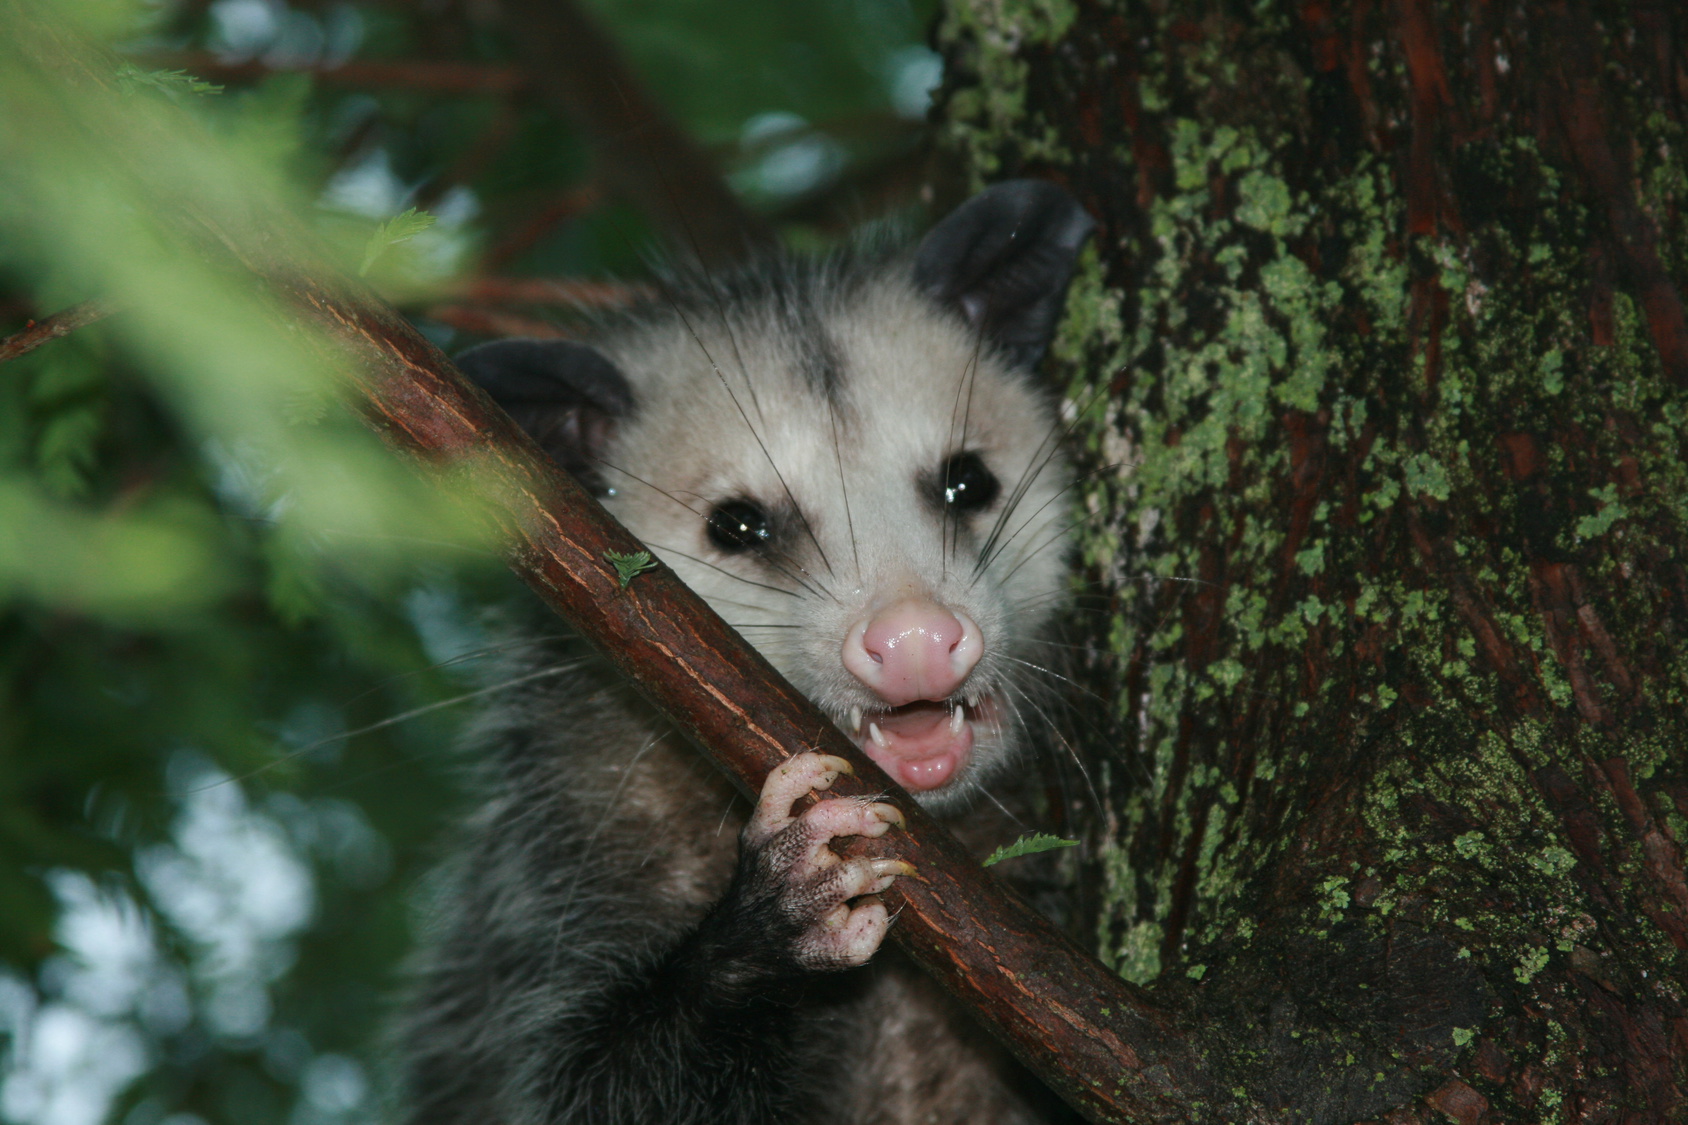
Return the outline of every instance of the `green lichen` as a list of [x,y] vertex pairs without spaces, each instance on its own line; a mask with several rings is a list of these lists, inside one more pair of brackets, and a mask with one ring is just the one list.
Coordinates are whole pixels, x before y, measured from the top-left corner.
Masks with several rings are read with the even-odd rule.
[[1029,48],[1058,41],[1071,27],[1078,14],[1070,0],[978,0],[972,3],[947,6],[937,38],[961,70],[969,72],[974,80],[953,93],[946,118],[945,139],[949,146],[965,155],[976,188],[995,176],[1001,166],[999,152],[1004,136],[1015,135],[1023,155],[1057,162],[1069,158],[1052,125],[1027,118],[1026,89],[1029,68],[1022,54]]
[[1625,516],[1625,509],[1617,497],[1617,485],[1613,483],[1587,491],[1599,506],[1596,511],[1579,519],[1575,526],[1575,536],[1581,540],[1597,538],[1607,533],[1616,522]]
[[1327,921],[1340,921],[1351,905],[1352,901],[1348,888],[1349,880],[1340,876],[1326,878],[1319,886],[1320,916]]
[[1514,977],[1521,984],[1528,984],[1547,965],[1550,955],[1546,948],[1530,948],[1523,952],[1514,971]]
[[[1596,612],[1623,649],[1655,633],[1658,599],[1645,548],[1678,543],[1688,522],[1688,401],[1663,378],[1645,315],[1620,289],[1611,295],[1611,343],[1590,344],[1590,217],[1533,138],[1489,137],[1462,149],[1458,173],[1508,201],[1505,216],[1464,215],[1466,230],[1408,236],[1397,160],[1361,155],[1315,182],[1275,154],[1306,151],[1307,119],[1282,116],[1305,94],[1296,70],[1249,38],[1167,36],[1160,9],[1140,13],[1137,99],[1170,163],[1140,217],[1124,201],[1140,190],[1130,137],[1110,137],[1106,154],[1075,145],[1072,123],[1046,121],[1026,104],[1032,80],[1087,81],[1046,50],[1049,18],[1011,43],[1000,4],[944,25],[986,91],[952,103],[952,142],[980,176],[1048,160],[1114,211],[1109,234],[1128,243],[1084,258],[1053,353],[1065,374],[1089,475],[1078,485],[1078,539],[1087,579],[1113,598],[1113,612],[1088,636],[1116,674],[1132,673],[1095,741],[1109,821],[1097,942],[1116,971],[1138,983],[1200,967],[1208,989],[1223,975],[1223,951],[1271,937],[1248,911],[1250,893],[1290,869],[1301,879],[1306,931],[1415,926],[1444,934],[1495,988],[1503,1009],[1525,990],[1550,1007],[1569,962],[1588,953],[1682,977],[1688,965],[1657,926],[1641,920],[1617,950],[1594,919],[1560,811],[1541,796],[1548,772],[1583,779],[1589,763],[1623,759],[1637,779],[1680,769],[1688,667],[1680,655],[1621,698],[1584,619]],[[1542,560],[1576,566],[1592,600],[1566,620],[1601,703],[1617,711],[1646,710],[1655,728],[1621,737],[1592,728],[1542,609]],[[1331,769],[1341,772],[1364,872],[1285,855],[1299,813],[1332,792]],[[1681,214],[1683,163],[1649,147],[1635,161],[1647,215]],[[1598,796],[1591,809],[1611,871],[1643,873],[1647,861],[1616,802]],[[1509,477],[1501,434],[1529,435],[1541,459],[1528,483]],[[1576,1050],[1546,1019],[1516,1051],[1520,1064]],[[1295,508],[1297,472],[1320,472],[1313,509]],[[1659,248],[1673,272],[1688,269],[1681,231]],[[1380,86],[1404,83],[1398,56],[1376,58]],[[1181,941],[1167,941],[1175,887],[1185,888]],[[1102,261],[1136,272],[1129,290],[1106,286]],[[1262,90],[1259,109],[1219,96],[1238,87]],[[1681,153],[1688,140],[1657,121],[1652,136]],[[1654,815],[1682,840],[1688,819],[1662,807]],[[1494,644],[1509,649],[1515,682],[1497,675]],[[1470,1046],[1480,1027],[1452,1029],[1453,1046]],[[1454,567],[1467,585],[1457,591],[1439,575]],[[1473,628],[1473,598],[1492,633]]]

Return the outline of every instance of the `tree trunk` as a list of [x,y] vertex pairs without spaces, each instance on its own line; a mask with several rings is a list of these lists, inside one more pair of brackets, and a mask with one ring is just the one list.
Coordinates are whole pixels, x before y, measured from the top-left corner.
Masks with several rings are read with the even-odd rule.
[[1067,183],[1102,221],[1097,259],[1078,280],[1059,357],[1088,410],[1083,563],[1105,609],[1086,621],[1092,685],[1114,705],[1084,743],[1102,806],[1081,808],[1095,855],[1097,939],[1104,959],[1159,998],[1216,1021],[1204,1053],[1232,1058],[1240,1097],[1268,1118],[1309,1121],[1636,1122],[1688,1119],[1688,890],[1681,851],[1688,826],[1688,526],[1688,332],[1684,320],[1688,14],[1676,3],[1244,3],[950,0],[939,34],[951,73],[940,110],[948,140],[979,180],[1039,174]]

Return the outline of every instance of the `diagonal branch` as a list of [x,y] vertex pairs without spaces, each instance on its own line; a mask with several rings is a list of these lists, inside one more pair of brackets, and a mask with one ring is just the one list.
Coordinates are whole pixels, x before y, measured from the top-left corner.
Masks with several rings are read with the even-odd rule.
[[89,300],[70,307],[39,321],[33,321],[22,330],[0,341],[0,363],[15,359],[51,341],[67,335],[76,330],[105,318],[113,311],[101,301]]
[[491,513],[505,539],[512,568],[748,794],[756,793],[770,770],[801,750],[816,749],[850,760],[857,776],[837,780],[832,791],[851,797],[893,793],[908,821],[893,850],[919,872],[886,892],[887,904],[901,915],[893,936],[907,953],[963,1002],[1031,1068],[1094,1120],[1184,1121],[1195,1103],[1222,1104],[1182,1031],[1138,989],[1120,979],[977,865],[970,855],[668,569],[660,566],[623,588],[607,556],[641,551],[642,546],[569,477],[543,457],[529,439],[398,315],[364,295],[302,277],[272,280],[301,314],[332,332],[357,359],[361,380],[353,387],[371,422],[394,446],[439,462],[472,463],[494,470],[509,486],[504,505]]

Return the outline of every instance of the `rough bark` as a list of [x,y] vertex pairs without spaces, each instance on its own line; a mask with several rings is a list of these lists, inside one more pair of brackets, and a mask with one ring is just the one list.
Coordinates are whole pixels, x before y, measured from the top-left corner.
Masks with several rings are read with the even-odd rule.
[[1688,1119],[1688,892],[1682,850],[1688,819],[1684,686],[1688,663],[1684,432],[1688,419],[1684,123],[1688,94],[1688,16],[1674,3],[1265,3],[952,0],[939,35],[952,68],[942,116],[949,142],[981,179],[1040,173],[1070,185],[1104,223],[1058,351],[1080,391],[1103,390],[1091,420],[1084,561],[1104,612],[1078,625],[1091,639],[1093,685],[1116,706],[1088,744],[1104,807],[1084,810],[1095,851],[1097,938],[1105,958],[1161,1002],[1199,1017],[1198,1052],[1231,1061],[1249,1120],[1650,1122]]

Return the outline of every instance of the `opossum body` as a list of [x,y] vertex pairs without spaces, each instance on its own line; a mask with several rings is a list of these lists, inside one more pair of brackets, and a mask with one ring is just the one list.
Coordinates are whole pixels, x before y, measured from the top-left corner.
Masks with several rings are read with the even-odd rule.
[[[1022,670],[1063,589],[1066,466],[1055,451],[1056,412],[1029,374],[1047,346],[1090,218],[1060,189],[1020,180],[981,192],[932,231],[912,253],[777,261],[696,282],[605,327],[591,344],[507,340],[472,350],[459,361],[561,462],[924,805],[956,819],[1017,764],[1029,687]],[[878,950],[890,919],[873,895],[907,870],[891,860],[840,860],[831,840],[896,831],[894,803],[798,799],[828,789],[842,762],[805,753],[773,773],[752,809],[651,710],[568,640],[534,640],[501,671],[516,687],[475,733],[491,794],[473,819],[424,962],[405,1040],[408,1115],[418,1125],[840,1121],[1041,1121],[1012,1066],[895,957],[854,972]]]

